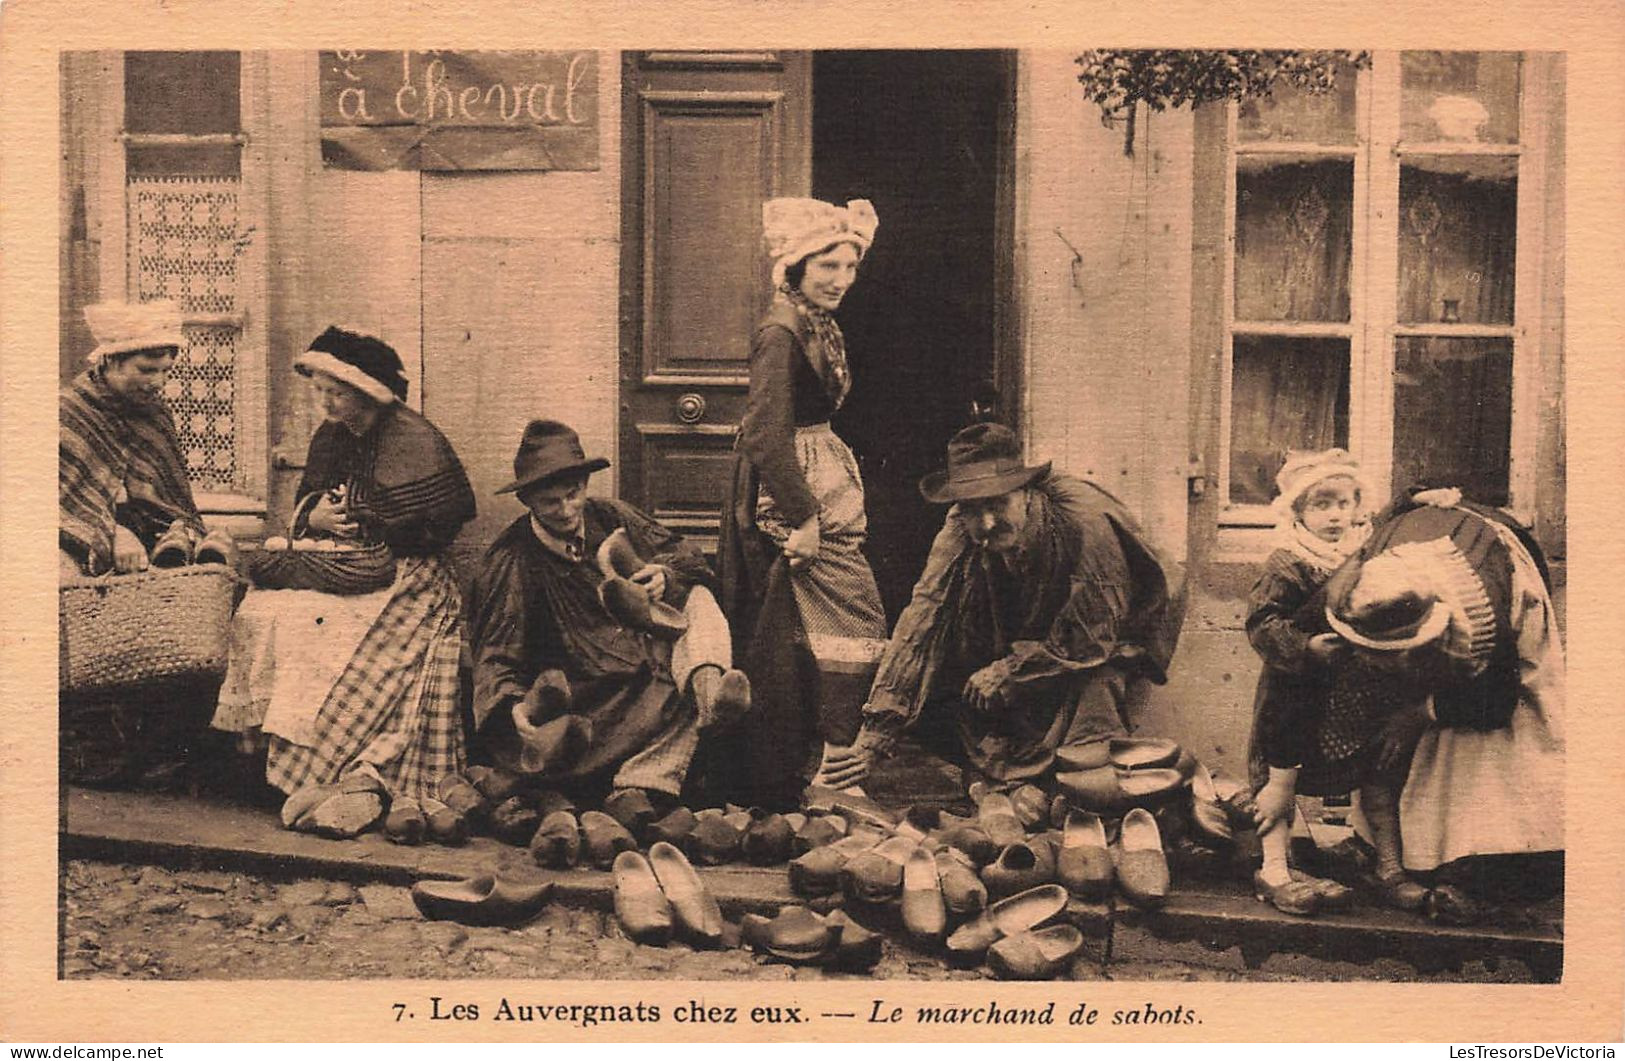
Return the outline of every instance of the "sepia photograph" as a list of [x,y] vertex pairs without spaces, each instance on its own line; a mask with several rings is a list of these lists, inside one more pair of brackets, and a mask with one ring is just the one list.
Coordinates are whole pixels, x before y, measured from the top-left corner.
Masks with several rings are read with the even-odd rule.
[[[369,48],[367,33],[339,27],[315,46],[232,44],[229,35],[55,49],[55,283],[31,289],[57,340],[58,609],[54,731],[53,907],[57,985],[261,982],[433,982],[367,1017],[367,1038],[461,1020],[653,1038],[737,1020],[748,1037],[871,1037],[889,1021],[919,1034],[1202,1036],[1224,1004],[1168,990],[1335,985],[1576,985],[1569,889],[1574,833],[1568,705],[1571,173],[1607,162],[1570,128],[1579,86],[1566,49],[1383,46],[1352,32],[1334,48],[1121,46],[1078,25],[1038,46],[760,46],[766,27],[696,48],[681,33],[624,46]],[[760,986],[749,1022],[704,1006],[705,982]],[[627,985],[557,998],[480,985],[529,980]],[[698,981],[687,995],[639,994],[638,981]]]
[[[70,52],[63,55],[61,504],[66,976],[396,975],[395,955],[463,953],[465,974],[768,976],[830,966],[863,976],[1091,976],[1195,970],[1214,976],[1555,978],[1561,966],[1563,472],[1561,327],[1544,327],[1562,293],[1563,57],[1536,52],[935,51],[840,52]],[[1191,961],[1170,939],[1229,944],[1243,960]]]

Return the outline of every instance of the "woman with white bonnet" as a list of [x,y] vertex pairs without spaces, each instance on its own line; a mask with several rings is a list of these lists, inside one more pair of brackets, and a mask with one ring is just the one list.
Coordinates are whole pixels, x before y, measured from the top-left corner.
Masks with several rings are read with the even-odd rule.
[[[736,472],[725,502],[720,559],[727,608],[758,706],[743,735],[745,762],[730,765],[736,776],[743,767],[754,802],[788,804],[799,800],[804,775],[818,765],[818,751],[848,746],[856,739],[864,690],[855,690],[877,644],[887,636],[876,580],[861,550],[867,531],[863,489],[855,456],[828,423],[853,386],[844,339],[835,315],[874,239],[879,220],[868,200],[853,200],[842,206],[807,198],[779,198],[763,204],[763,226],[774,291],[771,307],[752,337],[748,402],[737,443]],[[857,672],[848,683],[837,677],[843,667]]]
[[1543,561],[1535,541],[1498,510],[1460,500],[1459,491],[1437,490],[1402,498],[1376,519],[1370,541],[1327,585],[1327,623],[1352,649],[1350,665],[1338,668],[1331,682],[1331,710],[1377,711],[1388,718],[1378,739],[1377,767],[1390,773],[1398,802],[1399,844],[1378,846],[1379,876],[1404,875],[1405,889],[1385,889],[1393,905],[1424,909],[1438,920],[1471,921],[1481,912],[1475,897],[1544,897],[1560,887],[1564,829],[1564,666],[1562,646]]
[[442,554],[476,512],[473,494],[460,460],[439,429],[405,404],[407,385],[400,358],[388,344],[375,337],[330,326],[294,361],[297,372],[310,378],[326,417],[312,438],[297,495],[295,537],[325,544],[387,545],[396,565],[393,584],[375,592],[347,595],[304,589],[250,590],[234,621],[229,665],[213,725],[266,750],[266,780],[288,795],[281,814],[286,827],[336,837],[352,836],[384,819],[391,840],[461,842],[467,827],[441,800],[444,784],[461,784],[465,742],[458,710],[458,665],[461,646],[461,595]]
[[194,498],[171,411],[163,398],[169,375],[184,344],[180,306],[170,300],[139,303],[103,302],[85,308],[85,318],[97,341],[86,369],[64,388],[60,397],[59,494],[59,542],[63,575],[139,572],[154,564],[174,567],[194,560],[197,547],[208,537],[205,559],[231,563],[236,556],[226,532],[207,534]]
[[[59,394],[59,578],[67,583],[85,576],[124,575],[194,563],[235,564],[237,551],[227,531],[207,529],[196,504],[173,416],[164,398],[170,375],[185,343],[181,307],[173,301],[105,302],[84,307],[85,319],[96,341],[85,368]],[[64,771],[72,782],[118,786],[132,780],[143,787],[174,788],[204,760],[197,745],[213,701],[212,681],[179,680],[137,696],[68,693],[63,696],[61,746]],[[154,587],[153,608],[167,606]]]

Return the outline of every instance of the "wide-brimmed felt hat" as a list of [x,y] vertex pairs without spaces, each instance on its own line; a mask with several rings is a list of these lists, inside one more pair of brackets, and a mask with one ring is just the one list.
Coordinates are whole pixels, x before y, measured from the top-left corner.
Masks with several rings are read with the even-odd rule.
[[83,314],[97,344],[88,356],[93,364],[113,355],[171,348],[179,348],[185,345],[180,304],[170,300],[155,300],[144,302],[104,302],[86,306]]
[[1449,624],[1450,608],[1438,598],[1428,578],[1405,559],[1381,554],[1367,561],[1356,558],[1343,565],[1326,584],[1326,618],[1333,631],[1351,644],[1377,651],[1401,651],[1425,645],[1439,638]]
[[303,375],[320,372],[349,385],[382,405],[406,400],[408,387],[402,361],[394,349],[382,339],[331,325],[312,342],[309,348],[295,359],[294,369]]
[[537,419],[527,425],[514,460],[514,480],[495,492],[510,493],[534,485],[576,474],[586,475],[610,467],[610,462],[601,456],[587,459],[576,431],[560,421]]
[[960,430],[947,444],[947,469],[927,474],[919,483],[920,492],[929,502],[942,503],[996,497],[1026,486],[1051,471],[1051,461],[1032,467],[1024,464],[1016,437],[1009,428],[997,423],[978,423]]

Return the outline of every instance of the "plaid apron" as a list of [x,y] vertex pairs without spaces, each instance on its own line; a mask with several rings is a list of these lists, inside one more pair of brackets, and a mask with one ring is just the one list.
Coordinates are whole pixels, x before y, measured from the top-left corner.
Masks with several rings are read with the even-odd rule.
[[271,734],[265,775],[270,783],[288,794],[307,784],[331,782],[359,761],[374,765],[395,796],[430,797],[438,780],[464,767],[463,737],[457,707],[461,599],[453,579],[438,557],[400,557],[393,593],[323,700],[309,727],[309,743],[296,743]]

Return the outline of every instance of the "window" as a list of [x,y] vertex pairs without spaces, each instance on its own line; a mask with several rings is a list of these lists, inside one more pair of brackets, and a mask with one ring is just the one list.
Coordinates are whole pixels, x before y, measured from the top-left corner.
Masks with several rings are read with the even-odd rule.
[[105,56],[103,122],[116,125],[102,142],[119,145],[102,165],[102,209],[107,212],[101,270],[102,297],[136,300],[173,299],[182,306],[186,342],[166,390],[194,490],[205,513],[263,513],[266,488],[266,404],[263,264],[253,236],[260,229],[263,161],[243,105],[261,68],[254,58],[231,51],[112,52]]
[[1376,506],[1411,484],[1459,485],[1469,497],[1506,507],[1528,521],[1533,513],[1538,358],[1529,346],[1538,337],[1540,220],[1545,164],[1537,98],[1549,79],[1530,76],[1531,58],[1513,53],[1377,52],[1368,70],[1344,69],[1334,90],[1320,97],[1289,90],[1230,107],[1226,154],[1223,357],[1220,397],[1219,523],[1235,547],[1247,538],[1245,528],[1270,526],[1275,474],[1287,449],[1347,446],[1362,463]]

